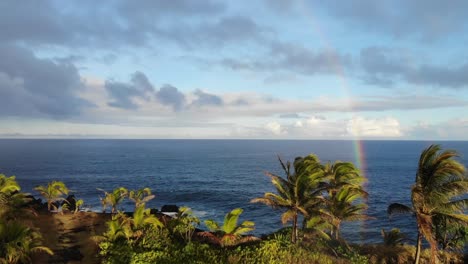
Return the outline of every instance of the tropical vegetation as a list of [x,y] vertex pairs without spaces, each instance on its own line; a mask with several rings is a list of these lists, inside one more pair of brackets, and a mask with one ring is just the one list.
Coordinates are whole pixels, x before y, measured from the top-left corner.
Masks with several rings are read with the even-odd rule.
[[444,236],[440,233],[450,232],[445,225],[457,225],[466,227],[468,224],[468,217],[465,213],[468,203],[468,199],[463,197],[468,193],[468,179],[464,165],[457,160],[458,154],[455,150],[447,150],[443,151],[439,145],[431,145],[422,152],[419,161],[414,184],[411,190],[411,197],[412,207],[397,203],[390,204],[388,208],[388,213],[391,214],[405,212],[415,214],[418,231],[415,258],[415,263],[419,263],[422,241],[423,236],[430,245],[431,253],[431,263],[439,263],[437,236]]
[[66,186],[63,182],[59,181],[52,181],[46,185],[38,186],[34,189],[39,192],[39,194],[45,198],[47,202],[47,207],[50,212],[52,209],[57,210],[61,201],[65,200],[64,195],[66,195],[70,192]]
[[26,220],[30,219],[32,215],[33,209],[28,207],[29,200],[26,194],[22,193],[19,185],[16,181],[15,175],[8,177],[0,173],[0,263],[7,263],[11,264],[18,263],[32,263],[32,257],[35,253],[42,252],[53,255],[52,249],[42,245],[42,236],[37,230],[27,225]]
[[[415,182],[411,190],[411,206],[395,203],[389,205],[388,214],[408,212],[415,216],[418,232],[416,247],[405,244],[414,242],[396,228],[381,231],[383,244],[359,245],[347,242],[341,234],[343,222],[364,221],[371,218],[366,215],[368,194],[364,187],[365,179],[360,171],[353,163],[339,161],[322,163],[316,155],[295,158],[293,162],[285,162],[278,157],[283,176],[270,172],[266,173],[272,184],[273,190],[251,200],[252,203],[262,203],[280,211],[282,224],[293,223],[273,233],[259,238],[247,234],[255,229],[254,221],[239,221],[244,209],[236,208],[226,214],[222,223],[212,220],[203,221],[208,231],[199,229],[202,222],[188,207],[181,207],[175,216],[168,216],[146,207],[147,203],[156,197],[148,187],[131,191],[121,186],[109,192],[102,190],[104,197],[100,197],[104,212],[110,207],[110,214],[98,214],[107,219],[105,232],[92,233],[98,249],[99,260],[103,263],[313,263],[385,263],[432,262],[456,263],[464,261],[459,253],[468,241],[468,220],[465,213],[468,205],[468,176],[455,151],[442,149],[436,144],[422,151],[416,173]],[[51,249],[43,245],[40,231],[34,227],[34,212],[56,217],[86,215],[79,210],[84,200],[75,200],[74,195],[63,197],[70,192],[64,183],[56,181],[34,188],[45,198],[48,210],[32,204],[34,198],[22,192],[14,176],[0,175],[0,263],[30,263],[37,254],[53,254]],[[133,212],[122,212],[118,206],[127,198],[135,204]],[[59,209],[60,201],[65,216],[48,211]],[[422,238],[430,244],[430,250],[422,250]]]
[[127,189],[123,187],[119,187],[110,192],[110,193],[104,190],[100,189],[97,189],[103,192],[104,192],[104,197],[100,197],[102,206],[102,211],[105,212],[108,205],[109,206],[111,207],[111,213],[115,213],[119,210],[117,210],[117,206],[128,196],[128,189]]
[[213,232],[219,240],[220,246],[230,246],[235,245],[240,242],[241,236],[253,230],[254,230],[255,223],[251,221],[245,221],[238,225],[238,219],[240,215],[244,211],[240,208],[236,208],[230,212],[225,215],[223,224],[221,225],[217,222],[213,220],[206,220],[205,224],[211,232]]
[[280,163],[286,178],[267,172],[277,193],[266,192],[263,197],[252,199],[252,203],[263,203],[276,209],[281,208],[286,209],[281,217],[283,224],[293,220],[291,239],[292,243],[296,243],[299,237],[299,232],[298,218],[300,214],[303,218],[305,231],[312,231],[320,234],[322,238],[329,239],[333,237],[337,241],[342,239],[340,235],[341,222],[348,221],[364,220],[368,218],[364,213],[367,206],[362,199],[368,196],[362,185],[365,180],[353,163],[338,161],[334,163],[321,164],[317,156],[311,154],[305,157],[297,157],[291,166],[290,162],[285,163],[279,158]]

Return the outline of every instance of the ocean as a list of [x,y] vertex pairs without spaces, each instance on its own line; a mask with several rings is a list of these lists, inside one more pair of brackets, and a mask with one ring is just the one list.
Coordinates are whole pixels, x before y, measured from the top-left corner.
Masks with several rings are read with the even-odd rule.
[[[282,227],[280,216],[281,212],[261,204],[251,204],[249,200],[275,190],[264,172],[268,171],[283,176],[277,156],[285,160],[292,160],[297,156],[304,156],[312,153],[317,154],[322,162],[341,160],[353,162],[361,167],[367,179],[366,188],[369,194],[367,214],[374,219],[355,223],[343,223],[343,234],[350,241],[357,243],[382,243],[380,230],[398,227],[411,238],[416,238],[416,228],[415,219],[408,215],[388,217],[386,211],[388,204],[395,202],[410,204],[410,189],[413,185],[420,152],[433,143],[439,143],[444,148],[456,149],[462,156],[461,161],[467,166],[468,142],[390,141],[325,141],[303,140],[119,140],[87,139],[0,139],[0,173],[10,176],[15,174],[24,192],[29,192],[38,197],[33,188],[53,180],[64,181],[77,197],[85,201],[85,206],[94,211],[101,211],[99,198],[103,193],[96,188],[110,190],[121,186],[131,189],[150,187],[157,197],[146,206],[160,209],[162,205],[171,204],[190,207],[202,219],[213,219],[221,221],[226,213],[237,207],[245,209],[239,220],[253,220],[257,226],[254,234],[259,235],[272,232]],[[128,201],[121,206],[123,210],[132,210],[132,203]]]

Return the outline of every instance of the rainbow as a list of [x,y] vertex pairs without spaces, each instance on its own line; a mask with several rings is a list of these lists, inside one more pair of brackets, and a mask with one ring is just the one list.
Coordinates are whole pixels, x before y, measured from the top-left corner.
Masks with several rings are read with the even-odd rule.
[[[345,97],[346,103],[351,111],[353,107],[353,103],[351,99],[351,94],[345,71],[343,66],[337,54],[336,50],[330,43],[327,36],[321,28],[310,8],[303,0],[298,3],[301,5],[299,9],[303,12],[305,19],[306,17],[309,21],[312,29],[322,45],[325,46],[328,51],[330,51],[327,57],[328,63],[332,68],[338,77],[340,83],[339,87],[341,91]],[[353,139],[353,144],[355,159],[355,163],[360,170],[362,175],[367,178],[366,175],[366,167],[363,143],[359,135],[355,135]],[[351,118],[355,116],[353,113],[348,113],[348,117]]]
[[[317,22],[317,21],[311,11],[311,8],[306,5],[304,1],[300,1],[300,10],[304,13],[304,17],[308,18],[313,30],[322,44],[329,51],[328,62],[339,79],[339,87],[345,98],[347,105],[351,111],[353,108],[353,103],[351,99],[351,93],[345,72],[342,64],[338,56],[335,48],[329,42],[327,37]],[[367,180],[366,172],[366,162],[364,148],[360,135],[355,135],[352,142],[354,150],[355,161],[354,162],[359,169],[363,177]],[[360,225],[361,232],[360,233],[362,236],[367,229],[365,221],[362,221]],[[348,118],[352,118],[356,115],[352,113],[348,113]],[[364,184],[364,188],[367,189],[367,181]],[[363,237],[360,238],[363,240]]]

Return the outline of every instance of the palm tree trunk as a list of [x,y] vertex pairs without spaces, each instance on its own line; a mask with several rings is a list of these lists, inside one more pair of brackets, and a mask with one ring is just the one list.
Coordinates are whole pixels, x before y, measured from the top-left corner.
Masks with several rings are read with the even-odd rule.
[[438,264],[439,262],[438,254],[437,241],[434,240],[431,244],[430,242],[431,252],[431,258],[430,263],[433,264]]
[[293,218],[293,222],[292,237],[292,243],[296,243],[297,239],[297,213],[295,213]]
[[420,258],[421,245],[422,239],[422,235],[418,229],[418,235],[417,239],[416,252],[414,263],[415,264],[419,264]]

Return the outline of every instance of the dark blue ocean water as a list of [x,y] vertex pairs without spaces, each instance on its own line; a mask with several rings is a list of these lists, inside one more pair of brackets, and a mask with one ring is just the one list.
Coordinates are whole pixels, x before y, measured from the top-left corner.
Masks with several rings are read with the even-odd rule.
[[[296,141],[264,140],[84,140],[49,140],[1,139],[0,144],[0,173],[16,176],[24,191],[34,193],[33,188],[53,180],[64,181],[77,197],[84,199],[86,205],[96,211],[100,210],[99,196],[103,194],[95,188],[110,190],[120,186],[131,189],[150,187],[157,195],[147,206],[159,208],[166,203],[190,206],[201,219],[213,219],[222,220],[225,214],[233,208],[240,207],[244,209],[241,220],[255,220],[257,235],[274,231],[282,227],[279,216],[280,212],[261,204],[249,204],[250,199],[262,196],[264,192],[273,191],[269,178],[264,175],[265,171],[281,173],[281,168],[277,159],[278,154],[285,160],[291,160],[295,157],[315,153],[325,162],[339,160],[357,162],[355,151],[355,143],[351,141]],[[364,172],[368,179],[366,187],[369,193],[367,214],[376,219],[358,223],[344,224],[344,233],[352,242],[381,242],[380,230],[397,227],[415,237],[415,220],[409,216],[400,216],[389,219],[386,214],[387,205],[393,202],[410,204],[410,188],[413,182],[419,156],[422,150],[434,142],[414,141],[363,141]],[[445,148],[456,149],[461,154],[468,155],[468,142],[438,142]],[[131,203],[125,203],[123,209],[132,209]],[[468,160],[462,156],[463,163],[468,166]]]

